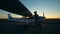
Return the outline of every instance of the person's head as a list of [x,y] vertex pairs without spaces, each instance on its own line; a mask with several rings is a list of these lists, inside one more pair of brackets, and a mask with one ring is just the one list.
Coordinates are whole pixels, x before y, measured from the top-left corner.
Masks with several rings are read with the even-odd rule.
[[37,14],[37,11],[35,11],[34,14]]

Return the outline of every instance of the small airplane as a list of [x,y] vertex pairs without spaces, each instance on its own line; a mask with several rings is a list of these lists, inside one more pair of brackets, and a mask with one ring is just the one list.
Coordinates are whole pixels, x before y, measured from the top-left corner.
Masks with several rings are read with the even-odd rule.
[[[27,23],[25,24],[34,23],[35,22],[34,15],[33,17],[25,18],[24,17],[20,18],[14,18],[10,15],[12,14],[8,14],[8,20],[11,21],[15,22],[18,23],[16,22],[23,23]],[[39,16],[38,19],[39,21],[37,22],[44,23],[45,19],[44,13],[43,12],[43,16]]]

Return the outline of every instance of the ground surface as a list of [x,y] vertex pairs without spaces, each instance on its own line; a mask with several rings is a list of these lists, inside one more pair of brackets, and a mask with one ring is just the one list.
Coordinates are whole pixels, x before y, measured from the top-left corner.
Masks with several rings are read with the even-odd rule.
[[[11,21],[3,20],[1,18],[0,23],[0,34],[36,34],[36,32],[34,26],[35,25],[24,25],[21,23],[9,22]],[[46,20],[46,23],[42,24],[40,29],[38,28],[39,31],[41,29],[42,34],[60,34],[60,20]],[[37,34],[39,34],[38,32]]]

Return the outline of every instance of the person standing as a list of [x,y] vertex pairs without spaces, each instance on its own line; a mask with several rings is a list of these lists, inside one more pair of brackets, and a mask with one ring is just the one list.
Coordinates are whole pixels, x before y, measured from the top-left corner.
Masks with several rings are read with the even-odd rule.
[[35,25],[35,34],[42,34],[41,31],[41,24],[39,22],[38,17],[39,17],[37,13],[37,11],[34,12],[34,16],[35,22],[34,21]]

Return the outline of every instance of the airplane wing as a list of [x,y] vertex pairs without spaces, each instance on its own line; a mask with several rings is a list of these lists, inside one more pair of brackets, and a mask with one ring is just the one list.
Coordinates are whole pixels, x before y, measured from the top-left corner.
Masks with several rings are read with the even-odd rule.
[[5,10],[9,12],[11,12],[17,14],[24,16],[32,16],[32,14],[21,2],[17,0],[0,0],[0,9]]

